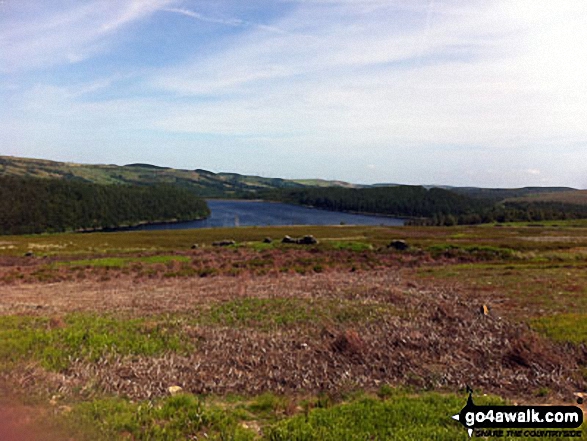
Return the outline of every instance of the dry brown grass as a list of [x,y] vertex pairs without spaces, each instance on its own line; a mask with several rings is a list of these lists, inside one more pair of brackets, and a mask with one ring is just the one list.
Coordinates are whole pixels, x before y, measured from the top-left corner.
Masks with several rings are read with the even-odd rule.
[[230,327],[185,321],[183,331],[196,349],[189,355],[168,354],[157,357],[135,356],[102,358],[96,364],[77,359],[65,373],[51,374],[34,365],[11,375],[11,380],[23,388],[58,392],[68,395],[80,390],[86,393],[113,393],[138,399],[166,395],[169,385],[178,385],[192,393],[261,393],[267,391],[282,393],[335,393],[355,389],[375,390],[382,384],[408,385],[418,388],[462,388],[466,383],[503,396],[525,396],[544,386],[559,396],[566,396],[586,386],[578,373],[577,354],[499,316],[497,310],[487,317],[479,313],[481,305],[452,290],[404,280],[400,271],[385,270],[365,272],[332,272],[305,276],[294,274],[161,280],[156,285],[145,281],[138,283],[130,276],[104,282],[27,284],[0,287],[0,303],[3,313],[29,313],[53,316],[74,311],[82,311],[139,316],[168,313],[188,315],[202,306],[242,298],[334,299],[352,301],[359,305],[376,303],[391,312],[374,320],[365,319],[350,323],[315,322],[271,329]]
[[[166,396],[169,386],[181,386],[185,392],[198,394],[255,396],[267,392],[283,394],[294,404],[304,397],[327,396],[335,400],[354,390],[375,392],[385,385],[455,392],[470,383],[478,393],[491,393],[514,400],[570,402],[573,392],[586,389],[587,350],[582,346],[554,342],[532,331],[524,321],[571,307],[584,311],[585,229],[493,228],[463,228],[455,229],[405,229],[404,237],[413,245],[407,253],[386,249],[387,235],[367,244],[371,249],[338,249],[326,243],[310,248],[259,248],[250,244],[228,249],[172,249],[131,251],[60,253],[46,257],[0,256],[0,315],[33,315],[44,331],[58,333],[68,330],[75,315],[116,320],[142,319],[136,331],[151,338],[162,332],[177,332],[188,349],[149,354],[110,352],[93,359],[75,356],[62,368],[52,370],[33,356],[0,374],[0,383],[28,396],[40,395],[45,400],[56,394],[65,402],[89,401],[111,395],[140,400]],[[477,254],[472,247],[481,235],[489,258]],[[515,253],[490,255],[494,247],[512,246]],[[484,304],[489,306],[488,315],[482,313]]]

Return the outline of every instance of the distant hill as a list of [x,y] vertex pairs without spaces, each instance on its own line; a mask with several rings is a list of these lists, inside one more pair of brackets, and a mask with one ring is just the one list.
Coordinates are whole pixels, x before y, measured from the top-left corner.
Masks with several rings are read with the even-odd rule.
[[447,189],[456,193],[474,198],[491,200],[497,202],[512,198],[533,197],[549,194],[560,194],[571,191],[576,191],[576,189],[569,187],[535,187],[513,188],[489,188],[467,187],[449,187],[445,186],[441,188]]
[[[158,183],[175,185],[192,190],[201,197],[224,197],[247,198],[254,197],[261,190],[287,188],[302,188],[309,185],[291,180],[242,175],[234,173],[216,173],[200,169],[193,170],[175,169],[140,163],[130,164],[123,166],[114,165],[65,163],[47,160],[0,156],[0,176],[15,176],[41,178],[60,178],[70,180],[76,180],[98,184],[127,184],[150,185]],[[351,184],[334,181],[323,181],[326,186],[351,186]]]
[[319,179],[295,179],[291,181],[306,187],[332,187],[355,188],[359,188],[370,187],[367,185],[355,184],[343,181],[335,180],[334,181]]
[[524,197],[513,197],[507,200],[507,202],[520,202],[535,203],[539,202],[550,203],[554,202],[567,204],[582,205],[587,205],[587,190],[573,190],[569,189],[564,191],[535,193],[523,196]]
[[[122,166],[115,165],[66,163],[47,160],[0,156],[0,176],[14,176],[48,178],[60,178],[98,184],[136,184],[140,185],[171,184],[192,190],[201,197],[219,197],[254,198],[268,190],[282,189],[325,188],[333,187],[340,188],[369,188],[396,187],[402,184],[388,183],[381,183],[370,185],[363,185],[334,180],[310,179],[292,179],[271,178],[233,173],[216,173],[201,169],[189,170],[164,167],[142,163],[135,163]],[[549,194],[562,194],[578,190],[568,187],[530,187],[510,189],[497,188],[455,187],[439,185],[423,185],[424,189],[439,188],[477,199],[484,199],[495,203],[515,198]],[[570,203],[567,196],[565,202]]]

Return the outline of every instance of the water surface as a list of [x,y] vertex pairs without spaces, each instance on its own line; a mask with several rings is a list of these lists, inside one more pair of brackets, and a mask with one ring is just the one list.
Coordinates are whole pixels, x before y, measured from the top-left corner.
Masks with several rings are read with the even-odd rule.
[[398,226],[404,225],[404,219],[378,216],[363,215],[330,211],[287,204],[262,201],[230,200],[206,200],[212,213],[208,219],[176,223],[145,225],[133,228],[135,230],[186,229],[247,226],[312,225],[375,225]]

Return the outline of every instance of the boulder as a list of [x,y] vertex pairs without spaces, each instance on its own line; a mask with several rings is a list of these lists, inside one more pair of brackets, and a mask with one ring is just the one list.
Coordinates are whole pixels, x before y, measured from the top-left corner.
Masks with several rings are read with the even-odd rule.
[[287,235],[282,239],[282,243],[286,243],[293,244],[297,243],[295,239],[294,239],[288,235]]
[[297,243],[299,244],[308,245],[318,244],[318,240],[312,235],[306,235],[299,239],[297,239]]
[[266,237],[263,239],[263,243],[269,244],[272,243],[272,239],[270,237]]
[[199,244],[195,243],[197,244],[193,244],[191,247],[191,249],[197,249],[199,248]]
[[318,240],[312,235],[307,235],[300,238],[293,238],[288,235],[287,235],[282,239],[282,243],[296,244],[305,245],[309,245],[318,244]]
[[211,244],[214,246],[221,247],[233,245],[236,245],[236,242],[233,240],[222,240],[220,241],[216,241]]
[[400,251],[408,250],[409,246],[404,240],[394,240],[386,247],[391,248]]

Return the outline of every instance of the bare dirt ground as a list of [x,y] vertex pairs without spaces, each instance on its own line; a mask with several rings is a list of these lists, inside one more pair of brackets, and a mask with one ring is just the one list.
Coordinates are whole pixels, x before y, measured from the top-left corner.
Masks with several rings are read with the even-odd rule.
[[18,400],[8,398],[6,390],[0,389],[0,440],[5,441],[68,441],[70,438],[61,431],[48,425],[45,418],[52,411],[47,406],[15,404]]

